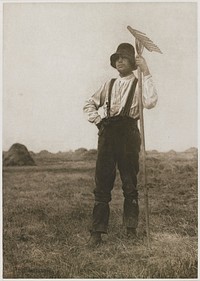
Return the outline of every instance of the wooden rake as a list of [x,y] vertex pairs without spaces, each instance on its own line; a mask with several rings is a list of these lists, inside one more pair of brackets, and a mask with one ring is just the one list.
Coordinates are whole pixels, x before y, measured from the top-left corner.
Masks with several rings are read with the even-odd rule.
[[[144,123],[143,111],[142,94],[142,74],[140,69],[138,66],[138,81],[139,101],[139,108],[140,122],[141,142],[141,148],[143,164],[144,183],[145,207],[146,228],[147,238],[147,244],[149,250],[150,248],[150,238],[149,217],[149,207],[147,179],[146,168],[146,159],[145,144]],[[153,41],[148,38],[145,33],[143,33],[139,31],[128,26],[127,28],[135,38],[135,44],[136,50],[138,55],[141,56],[143,51],[144,47],[150,52],[154,51],[162,54],[161,50],[158,47],[158,46],[153,43]]]

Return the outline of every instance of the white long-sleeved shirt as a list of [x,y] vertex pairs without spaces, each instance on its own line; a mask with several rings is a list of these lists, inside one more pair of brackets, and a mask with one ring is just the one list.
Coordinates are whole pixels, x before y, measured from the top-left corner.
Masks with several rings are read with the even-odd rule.
[[[87,100],[83,109],[86,114],[87,114],[89,122],[97,124],[104,118],[107,117],[107,110],[108,96],[110,80],[101,86],[99,90],[98,90]],[[113,85],[111,93],[110,116],[116,116],[120,114],[125,104],[134,79],[137,77],[132,73],[131,75],[124,77],[118,77],[115,81]],[[143,76],[142,91],[142,97],[143,107],[149,109],[153,108],[156,104],[158,98],[156,89],[151,75]],[[135,119],[139,117],[139,111],[138,90],[138,86],[137,84],[129,115],[129,116]],[[100,113],[98,109],[102,107],[104,111]]]

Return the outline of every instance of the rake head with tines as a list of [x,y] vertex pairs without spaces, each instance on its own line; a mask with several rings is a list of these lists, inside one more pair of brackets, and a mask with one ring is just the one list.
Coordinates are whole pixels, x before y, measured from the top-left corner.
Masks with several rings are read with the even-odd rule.
[[138,53],[142,52],[141,51],[140,49],[143,49],[144,46],[150,52],[154,51],[162,54],[161,50],[158,47],[158,46],[153,43],[153,41],[148,38],[145,33],[143,33],[139,31],[128,26],[127,28],[135,38],[136,40],[136,48]]

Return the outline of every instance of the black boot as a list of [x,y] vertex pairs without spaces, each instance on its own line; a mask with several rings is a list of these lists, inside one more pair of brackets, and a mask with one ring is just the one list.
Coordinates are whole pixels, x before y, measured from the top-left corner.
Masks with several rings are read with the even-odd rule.
[[101,245],[103,241],[101,237],[101,232],[93,232],[92,231],[91,236],[87,244],[89,246],[87,247],[93,248],[97,247]]
[[128,227],[127,228],[127,237],[130,239],[136,239],[137,237],[136,228]]

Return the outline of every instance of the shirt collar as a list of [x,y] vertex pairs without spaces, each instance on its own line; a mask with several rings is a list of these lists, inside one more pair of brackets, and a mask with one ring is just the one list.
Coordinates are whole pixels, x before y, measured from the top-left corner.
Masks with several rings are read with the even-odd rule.
[[127,82],[132,79],[136,77],[135,76],[132,72],[129,76],[121,77],[119,75],[118,80],[121,82],[123,82],[127,81]]

